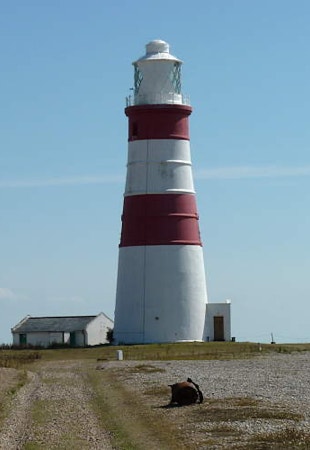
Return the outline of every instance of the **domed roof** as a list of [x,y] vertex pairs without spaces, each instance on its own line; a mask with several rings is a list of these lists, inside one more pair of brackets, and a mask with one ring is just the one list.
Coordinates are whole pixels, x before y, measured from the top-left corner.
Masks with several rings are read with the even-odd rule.
[[169,44],[166,42],[162,40],[153,40],[146,44],[146,54],[133,63],[134,64],[138,62],[148,61],[155,60],[169,60],[178,62],[182,62],[180,60],[171,54],[170,55],[169,48]]

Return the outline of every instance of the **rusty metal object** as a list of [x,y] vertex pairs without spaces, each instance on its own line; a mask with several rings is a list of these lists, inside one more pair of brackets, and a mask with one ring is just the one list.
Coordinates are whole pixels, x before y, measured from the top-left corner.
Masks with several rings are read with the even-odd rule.
[[188,377],[187,381],[182,382],[173,384],[174,385],[169,385],[171,388],[172,395],[171,399],[170,404],[176,403],[181,406],[189,405],[195,403],[202,403],[203,399],[203,395],[199,388],[200,387],[189,378]]

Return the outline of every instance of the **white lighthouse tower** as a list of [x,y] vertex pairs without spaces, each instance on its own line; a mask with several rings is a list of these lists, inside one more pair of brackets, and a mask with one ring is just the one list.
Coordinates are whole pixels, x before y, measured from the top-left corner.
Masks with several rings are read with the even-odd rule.
[[207,298],[203,253],[199,230],[195,191],[193,181],[189,135],[189,119],[192,109],[181,91],[181,61],[169,53],[169,44],[160,40],[155,40],[146,45],[146,55],[134,62],[134,93],[127,101],[125,112],[129,122],[127,177],[124,198],[121,238],[119,248],[119,258],[114,331],[115,341],[119,343],[152,343],[203,340]]

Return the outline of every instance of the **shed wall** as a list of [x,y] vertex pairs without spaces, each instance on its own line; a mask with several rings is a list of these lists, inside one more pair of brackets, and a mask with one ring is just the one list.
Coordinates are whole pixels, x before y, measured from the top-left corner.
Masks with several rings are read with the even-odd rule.
[[86,338],[86,333],[85,335],[84,331],[76,331],[74,332],[75,336],[75,346],[78,347],[85,347],[83,346],[87,345]]
[[[52,332],[54,333],[44,332],[35,332],[31,333],[25,333],[27,337],[26,342],[27,345],[41,346],[46,347],[53,343],[63,343],[63,333],[58,333]],[[20,345],[20,341],[19,338],[20,334],[18,333],[13,333],[13,344],[16,345]]]
[[108,343],[107,338],[107,332],[109,329],[113,329],[113,322],[103,314],[99,314],[96,318],[89,323],[86,328],[86,345],[96,345]]

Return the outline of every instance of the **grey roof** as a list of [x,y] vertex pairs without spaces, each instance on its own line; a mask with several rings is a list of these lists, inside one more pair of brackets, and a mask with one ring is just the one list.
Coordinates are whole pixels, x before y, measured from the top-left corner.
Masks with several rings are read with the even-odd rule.
[[12,331],[16,333],[43,332],[69,332],[85,330],[87,324],[98,316],[73,316],[71,317],[28,317],[13,329]]

